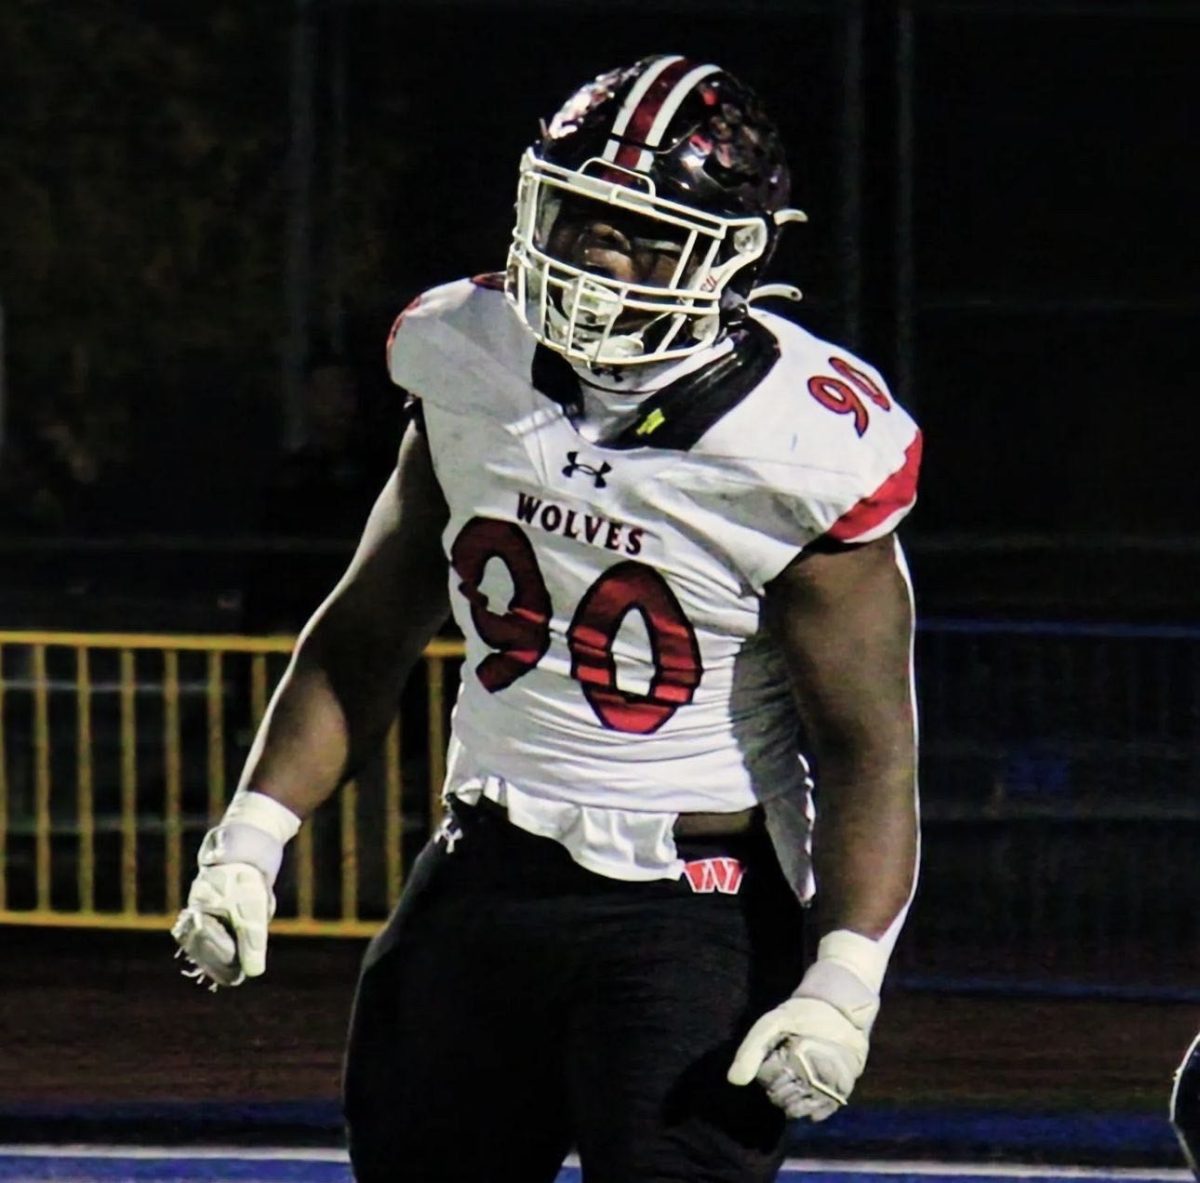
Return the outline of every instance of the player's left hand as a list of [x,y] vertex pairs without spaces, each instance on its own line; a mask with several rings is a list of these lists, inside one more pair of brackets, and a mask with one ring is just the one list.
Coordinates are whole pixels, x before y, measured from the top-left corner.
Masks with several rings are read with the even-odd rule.
[[821,958],[810,967],[794,996],[761,1017],[752,1027],[739,1047],[726,1078],[735,1085],[746,1085],[756,1078],[772,1101],[790,1117],[822,1121],[844,1106],[866,1063],[871,1028],[879,1007],[879,996],[844,964]]

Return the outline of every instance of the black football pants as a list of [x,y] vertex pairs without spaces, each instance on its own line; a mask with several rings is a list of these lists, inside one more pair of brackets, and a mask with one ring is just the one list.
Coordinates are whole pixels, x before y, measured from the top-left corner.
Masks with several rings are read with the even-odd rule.
[[785,1122],[756,1083],[739,1089],[724,1080],[735,1049],[753,1019],[788,995],[802,975],[801,910],[783,879],[765,834],[679,843],[682,858],[737,857],[746,870],[738,891],[694,890],[687,879],[627,884],[578,867],[558,843],[519,830],[487,804],[455,807],[463,835],[431,842],[417,861],[397,911],[367,951],[355,1001],[346,1062],[344,1098],[352,1163],[358,1183],[552,1183],[568,1150],[578,1150],[586,1183],[759,1183],[776,1177]]

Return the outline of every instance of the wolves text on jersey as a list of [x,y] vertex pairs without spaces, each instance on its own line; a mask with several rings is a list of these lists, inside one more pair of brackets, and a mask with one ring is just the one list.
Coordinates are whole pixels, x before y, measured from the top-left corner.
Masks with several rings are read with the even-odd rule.
[[644,529],[613,520],[601,515],[580,512],[523,492],[519,492],[516,513],[518,519],[526,524],[539,526],[543,530],[631,556],[641,553]]

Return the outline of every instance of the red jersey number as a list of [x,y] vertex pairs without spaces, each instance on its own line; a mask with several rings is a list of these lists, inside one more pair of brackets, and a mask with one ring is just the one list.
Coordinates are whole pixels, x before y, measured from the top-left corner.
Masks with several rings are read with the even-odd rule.
[[[572,673],[580,682],[585,696],[602,723],[611,729],[642,734],[654,732],[681,706],[691,701],[701,676],[700,656],[694,631],[665,580],[656,570],[636,561],[626,561],[606,570],[582,597],[567,634],[572,660]],[[649,636],[655,672],[647,693],[641,696],[617,688],[613,646],[626,613],[636,610],[642,615]]]
[[840,376],[836,378],[825,375],[813,376],[808,383],[809,394],[824,407],[838,414],[853,415],[856,433],[861,437],[869,425],[869,414],[863,401],[864,397],[885,412],[891,410],[891,401],[882,388],[868,375],[841,358],[831,357],[828,364]]
[[[606,729],[646,735],[659,729],[680,706],[690,702],[703,674],[695,631],[664,578],[651,567],[629,559],[605,570],[582,596],[567,633],[573,675],[580,683],[585,697]],[[475,669],[481,684],[493,694],[510,685],[537,665],[549,647],[551,606],[549,592],[528,536],[516,523],[477,516],[466,523],[451,546],[451,564],[460,580],[459,589],[470,604],[472,621],[480,638],[497,652],[487,655]],[[613,645],[627,613],[640,612],[649,638],[654,674],[644,695],[618,687]],[[503,614],[492,610],[480,586],[486,564],[493,557],[504,563],[513,584],[511,601]]]
[[[483,659],[476,671],[482,685],[492,693],[505,688],[537,665],[549,646],[551,606],[547,589],[530,542],[522,530],[512,522],[479,517],[470,520],[456,538],[451,549],[451,564],[461,580],[459,589],[467,599],[476,633],[496,652]],[[504,614],[493,612],[479,586],[488,560],[495,557],[506,565],[513,585],[513,597]]]

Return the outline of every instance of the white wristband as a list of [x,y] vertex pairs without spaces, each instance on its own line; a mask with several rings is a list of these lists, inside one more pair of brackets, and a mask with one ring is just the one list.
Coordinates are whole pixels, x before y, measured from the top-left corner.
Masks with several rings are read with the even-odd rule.
[[221,824],[242,823],[263,830],[282,845],[294,838],[302,824],[300,818],[284,805],[268,795],[252,790],[238,789],[223,816]]
[[280,803],[262,793],[238,790],[219,824],[206,834],[196,859],[200,868],[233,863],[247,863],[261,871],[272,888],[282,865],[284,846],[299,830],[302,820]]
[[818,944],[817,959],[836,962],[853,973],[877,995],[880,991],[888,964],[890,949],[880,942],[849,930],[839,929],[826,934]]

